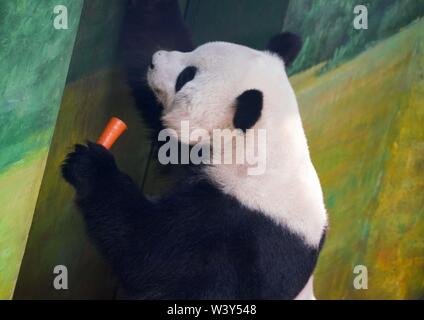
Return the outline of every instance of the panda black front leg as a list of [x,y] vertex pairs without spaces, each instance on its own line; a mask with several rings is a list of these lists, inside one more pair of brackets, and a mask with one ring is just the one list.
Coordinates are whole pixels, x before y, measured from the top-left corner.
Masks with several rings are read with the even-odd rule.
[[86,145],[76,145],[75,150],[68,155],[62,166],[62,176],[76,189],[76,203],[84,217],[89,236],[93,239],[98,248],[112,265],[116,273],[124,285],[131,286],[130,280],[136,271],[131,269],[132,261],[136,260],[145,253],[134,247],[134,243],[141,243],[143,235],[140,230],[147,225],[154,210],[152,203],[145,198],[135,183],[125,174],[118,169],[112,154],[101,145],[90,142]]
[[108,179],[112,179],[120,173],[116,165],[113,155],[102,146],[88,141],[87,145],[76,144],[73,152],[69,153],[62,166],[62,174],[66,181],[72,185],[76,190],[79,197],[83,197],[92,194],[100,184],[104,184]]

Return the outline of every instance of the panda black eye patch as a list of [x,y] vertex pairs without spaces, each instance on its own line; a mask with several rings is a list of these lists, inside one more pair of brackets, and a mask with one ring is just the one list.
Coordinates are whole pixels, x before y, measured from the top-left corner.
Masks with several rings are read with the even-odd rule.
[[178,76],[176,81],[175,88],[175,92],[177,92],[187,83],[194,79],[195,76],[197,72],[197,68],[193,66],[188,66],[190,67],[187,67],[183,70],[181,72]]

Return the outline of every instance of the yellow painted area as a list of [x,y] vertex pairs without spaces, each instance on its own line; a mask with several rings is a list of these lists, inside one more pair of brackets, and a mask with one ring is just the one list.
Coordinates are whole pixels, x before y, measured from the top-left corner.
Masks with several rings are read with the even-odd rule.
[[[320,76],[316,75],[321,66],[317,66],[293,77],[292,82],[297,93],[313,160],[321,180],[330,219],[330,228],[327,241],[320,258],[315,278],[316,293],[318,298],[333,299],[415,299],[424,297],[424,81],[424,21],[420,20],[393,36],[379,43],[356,58]],[[356,265],[365,265],[368,269],[368,290],[356,290],[353,285],[354,276],[353,270]]]
[[41,149],[15,164],[0,174],[0,203],[2,203],[0,217],[0,261],[3,261],[0,265],[0,299],[10,299],[12,296],[25,248],[39,189],[43,174],[47,156],[47,149]]

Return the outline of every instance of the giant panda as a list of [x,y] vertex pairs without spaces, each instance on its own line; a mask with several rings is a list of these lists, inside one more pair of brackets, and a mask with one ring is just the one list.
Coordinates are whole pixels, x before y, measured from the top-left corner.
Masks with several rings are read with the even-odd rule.
[[[327,226],[327,217],[318,176],[311,161],[295,94],[287,77],[286,66],[293,61],[300,49],[300,39],[292,33],[284,33],[273,37],[264,51],[226,42],[209,42],[189,52],[159,50],[152,56],[147,73],[147,81],[161,107],[161,125],[175,133],[175,138],[185,145],[195,143],[182,137],[179,130],[182,121],[189,121],[191,128],[201,128],[208,132],[217,129],[235,130],[241,137],[260,129],[266,130],[265,171],[259,175],[248,175],[249,164],[228,163],[224,164],[201,164],[193,167],[190,175],[164,196],[154,199],[145,196],[129,176],[119,170],[112,154],[102,146],[92,142],[75,146],[62,165],[62,175],[76,190],[76,203],[84,217],[88,233],[104,256],[110,263],[122,286],[131,298],[146,299],[313,299],[312,275],[324,240]],[[256,147],[246,144],[246,149]]]

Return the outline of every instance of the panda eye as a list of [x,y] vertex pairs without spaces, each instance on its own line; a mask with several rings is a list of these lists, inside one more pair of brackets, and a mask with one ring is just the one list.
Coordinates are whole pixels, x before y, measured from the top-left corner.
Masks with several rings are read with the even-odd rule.
[[193,66],[188,66],[190,67],[187,67],[178,75],[175,86],[175,92],[177,92],[187,83],[191,81],[195,77],[197,70],[197,68]]

